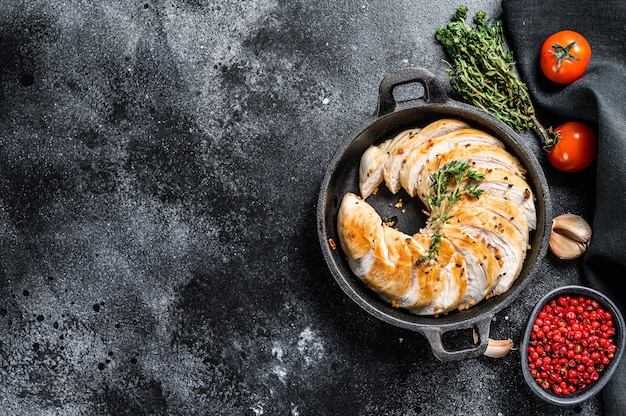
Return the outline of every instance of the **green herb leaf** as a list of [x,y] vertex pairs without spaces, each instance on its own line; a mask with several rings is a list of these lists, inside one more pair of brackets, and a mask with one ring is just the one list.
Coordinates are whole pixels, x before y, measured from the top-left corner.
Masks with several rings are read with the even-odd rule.
[[[430,211],[431,224],[435,225],[436,229],[431,238],[428,258],[432,259],[438,255],[442,239],[441,230],[443,224],[451,218],[450,212],[453,205],[460,200],[463,195],[466,195],[477,198],[484,192],[477,188],[484,179],[484,175],[472,170],[470,165],[466,162],[453,160],[441,167],[436,171],[430,174],[431,185],[429,194],[426,196],[428,207]],[[420,259],[421,262],[426,259]]]

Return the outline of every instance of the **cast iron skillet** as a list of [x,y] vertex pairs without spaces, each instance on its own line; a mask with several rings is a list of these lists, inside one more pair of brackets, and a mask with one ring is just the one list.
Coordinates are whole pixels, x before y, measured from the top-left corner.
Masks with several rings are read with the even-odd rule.
[[[551,207],[546,180],[541,167],[533,154],[517,134],[504,123],[481,109],[449,98],[434,75],[422,68],[406,68],[385,76],[380,84],[377,110],[371,118],[342,144],[332,159],[322,183],[317,208],[318,234],[323,254],[329,268],[340,287],[350,298],[372,315],[390,324],[419,332],[427,338],[435,357],[444,362],[456,361],[478,357],[483,354],[487,346],[492,316],[510,304],[526,285],[547,251],[551,220]],[[517,157],[527,170],[526,179],[535,194],[538,220],[537,229],[530,234],[531,246],[520,275],[511,288],[503,294],[492,297],[464,311],[454,311],[439,317],[414,315],[404,310],[392,307],[366,286],[351,272],[345,255],[342,251],[337,233],[337,212],[344,194],[348,192],[359,194],[358,179],[358,169],[361,156],[370,145],[379,143],[408,128],[422,127],[431,122],[444,117],[461,119],[476,128],[486,131],[502,140],[508,151]],[[368,201],[383,218],[397,218],[398,229],[412,235],[425,223],[422,204],[417,198],[411,199],[403,190],[393,196],[382,184],[377,195],[368,197]],[[398,102],[394,96],[394,90],[399,86],[412,83],[421,84],[424,92],[422,97]],[[449,348],[442,337],[470,332],[474,329],[478,335],[478,342],[457,348]],[[395,206],[402,197],[402,212]],[[334,249],[331,240],[336,244]]]

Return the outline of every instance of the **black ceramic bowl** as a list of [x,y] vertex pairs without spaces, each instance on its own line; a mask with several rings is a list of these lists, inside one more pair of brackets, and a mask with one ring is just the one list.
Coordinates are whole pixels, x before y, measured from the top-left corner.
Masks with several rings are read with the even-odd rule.
[[[611,378],[623,354],[626,337],[626,328],[624,319],[616,305],[602,293],[587,287],[574,285],[561,287],[553,290],[540,299],[531,313],[520,347],[522,369],[525,380],[532,391],[538,396],[549,403],[562,406],[566,406],[578,404],[587,400],[599,393]],[[582,296],[596,301],[604,311],[609,311],[612,315],[613,327],[615,328],[614,341],[616,348],[614,355],[609,364],[604,367],[603,371],[599,372],[599,378],[585,387],[572,393],[566,394],[555,394],[551,388],[545,389],[532,377],[528,359],[531,342],[531,335],[535,321],[543,307],[563,295],[574,297]]]

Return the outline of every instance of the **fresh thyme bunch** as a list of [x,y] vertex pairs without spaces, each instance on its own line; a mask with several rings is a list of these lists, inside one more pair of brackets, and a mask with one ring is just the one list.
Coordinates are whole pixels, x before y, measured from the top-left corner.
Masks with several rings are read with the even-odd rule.
[[495,116],[517,131],[537,129],[545,140],[549,137],[548,133],[538,121],[535,114],[535,110],[526,85],[518,76],[512,52],[505,49],[502,21],[496,20],[490,27],[485,11],[478,11],[474,17],[475,28],[466,23],[468,8],[461,4],[450,21],[446,26],[437,28],[436,37],[452,60],[448,73],[452,88],[465,100]]

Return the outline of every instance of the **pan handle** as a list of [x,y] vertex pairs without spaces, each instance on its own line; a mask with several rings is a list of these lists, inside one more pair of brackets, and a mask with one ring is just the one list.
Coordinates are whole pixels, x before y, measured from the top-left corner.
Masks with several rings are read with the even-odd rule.
[[[449,332],[440,327],[424,327],[421,331],[427,339],[430,344],[432,351],[436,358],[443,362],[451,362],[465,360],[475,358],[483,355],[488,345],[491,319],[489,315],[487,318],[477,322],[474,328],[478,334],[478,342],[474,347],[454,351],[446,350],[441,339],[444,333]],[[453,330],[458,330],[462,328],[456,328]]]
[[379,86],[379,94],[378,105],[374,116],[377,117],[393,112],[396,106],[396,101],[393,95],[393,90],[398,86],[416,82],[421,84],[424,89],[424,94],[421,98],[427,103],[442,103],[447,101],[447,97],[435,75],[423,68],[405,68],[389,74],[384,77]]

